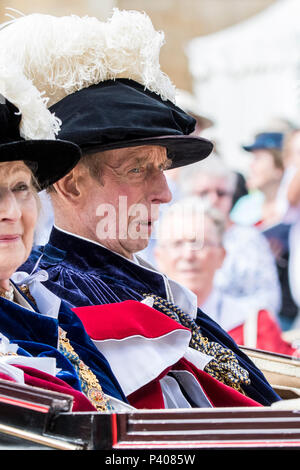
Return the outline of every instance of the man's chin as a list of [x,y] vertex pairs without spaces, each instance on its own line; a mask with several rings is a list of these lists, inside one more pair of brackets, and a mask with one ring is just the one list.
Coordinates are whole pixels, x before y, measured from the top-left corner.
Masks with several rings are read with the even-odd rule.
[[144,239],[134,240],[128,242],[128,247],[130,250],[132,254],[137,253],[145,249],[146,249],[149,244],[149,237],[148,239]]
[[196,285],[200,280],[199,273],[191,272],[183,272],[185,273],[181,273],[177,274],[177,278],[179,278],[183,284]]

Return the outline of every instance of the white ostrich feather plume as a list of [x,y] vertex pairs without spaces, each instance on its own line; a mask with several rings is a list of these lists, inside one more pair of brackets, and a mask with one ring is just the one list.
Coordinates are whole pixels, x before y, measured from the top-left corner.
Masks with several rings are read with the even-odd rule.
[[33,14],[16,18],[3,25],[0,31],[0,56],[10,57],[18,64],[40,92],[44,92],[50,106],[71,93],[108,79],[125,78],[131,79],[141,84],[146,88],[160,95],[163,100],[168,99],[175,103],[175,88],[170,79],[165,73],[161,71],[159,60],[160,49],[164,42],[164,34],[155,30],[149,17],[144,13],[133,11],[121,11],[114,8],[112,16],[104,23],[93,17],[79,17],[74,15],[61,17],[39,14]]
[[18,108],[22,116],[19,129],[21,137],[25,139],[55,139],[55,135],[59,132],[60,128],[61,122],[55,115],[48,110],[47,105],[48,100],[37,89],[33,84],[31,80],[25,77],[20,67],[12,62],[3,61],[3,59],[0,55],[0,94]]

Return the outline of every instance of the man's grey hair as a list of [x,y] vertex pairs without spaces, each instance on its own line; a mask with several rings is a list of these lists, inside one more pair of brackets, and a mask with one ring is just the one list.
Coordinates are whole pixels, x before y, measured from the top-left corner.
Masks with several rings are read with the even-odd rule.
[[[102,185],[102,181],[101,177],[103,172],[104,163],[103,162],[97,153],[92,153],[90,154],[83,154],[80,159],[77,165],[81,165],[87,168],[91,177],[95,178]],[[47,189],[47,193],[54,195],[56,192],[54,185],[50,185]]]
[[191,195],[193,188],[193,182],[202,175],[205,175],[224,179],[227,183],[227,187],[229,191],[234,192],[237,182],[237,176],[235,172],[230,168],[227,165],[218,155],[212,154],[206,159],[187,166],[181,169],[178,182],[180,190],[184,196]]

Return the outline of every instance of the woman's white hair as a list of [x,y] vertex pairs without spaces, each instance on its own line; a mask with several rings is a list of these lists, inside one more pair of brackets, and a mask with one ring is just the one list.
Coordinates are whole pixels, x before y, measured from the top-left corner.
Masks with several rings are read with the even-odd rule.
[[204,160],[195,163],[182,168],[180,172],[179,181],[179,185],[180,189],[184,196],[191,195],[193,188],[193,183],[196,179],[201,178],[201,175],[206,175],[214,177],[221,178],[225,180],[227,184],[228,190],[234,191],[236,186],[237,180],[237,176],[235,172],[230,168],[226,164],[220,157],[214,154],[212,154]]

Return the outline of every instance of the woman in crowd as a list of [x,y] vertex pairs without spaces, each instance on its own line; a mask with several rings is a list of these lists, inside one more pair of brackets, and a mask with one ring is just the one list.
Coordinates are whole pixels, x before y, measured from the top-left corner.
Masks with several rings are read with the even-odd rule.
[[243,147],[244,150],[249,153],[250,157],[249,171],[246,180],[247,187],[249,191],[248,195],[244,196],[236,203],[231,215],[234,221],[238,223],[249,224],[263,223],[265,227],[272,225],[280,220],[280,215],[277,210],[276,197],[277,193],[284,171],[282,155],[283,134],[278,132],[267,132],[258,134],[252,144]]

